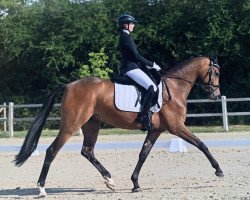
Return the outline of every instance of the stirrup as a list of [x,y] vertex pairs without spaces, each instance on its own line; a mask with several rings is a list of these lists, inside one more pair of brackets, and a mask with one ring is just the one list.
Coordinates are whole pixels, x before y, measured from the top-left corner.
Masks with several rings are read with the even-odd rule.
[[144,125],[143,126],[142,130],[145,131],[152,131],[154,129],[153,124],[152,124],[150,119],[151,117],[150,113],[149,115],[146,115],[138,116],[138,120],[140,124]]
[[149,132],[155,129],[154,128],[154,127],[152,123],[148,124],[146,124],[140,123],[144,126],[140,129],[143,131],[147,131]]

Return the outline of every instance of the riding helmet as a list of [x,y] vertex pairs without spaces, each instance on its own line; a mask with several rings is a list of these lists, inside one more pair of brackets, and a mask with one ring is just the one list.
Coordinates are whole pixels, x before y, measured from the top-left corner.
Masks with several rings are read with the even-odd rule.
[[116,21],[118,24],[119,25],[130,23],[137,23],[137,22],[134,17],[128,14],[124,13],[125,14],[122,14],[118,17]]

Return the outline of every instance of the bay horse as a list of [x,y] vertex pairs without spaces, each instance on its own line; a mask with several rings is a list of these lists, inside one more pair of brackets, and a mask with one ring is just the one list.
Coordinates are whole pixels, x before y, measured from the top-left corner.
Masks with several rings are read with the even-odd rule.
[[[102,79],[94,77],[87,77],[59,87],[50,94],[44,103],[38,115],[30,127],[20,151],[16,156],[14,161],[17,166],[21,166],[30,156],[37,146],[45,122],[55,102],[56,97],[60,91],[63,91],[63,95],[60,108],[61,120],[59,133],[53,142],[46,151],[46,155],[39,179],[37,184],[40,191],[40,197],[46,196],[45,185],[45,181],[51,164],[54,159],[61,148],[76,131],[81,128],[84,136],[83,145],[81,150],[81,154],[90,161],[103,177],[108,188],[115,191],[115,185],[108,170],[97,160],[94,154],[94,149],[97,139],[99,130],[103,122],[118,128],[134,130],[142,128],[142,125],[138,123],[137,118],[138,113],[121,111],[116,108],[114,101],[114,83],[107,79]],[[152,121],[154,128],[152,131],[148,132],[139,155],[139,159],[131,177],[134,186],[131,192],[137,192],[141,191],[138,181],[139,174],[142,167],[154,144],[161,133],[167,130],[172,134],[181,138],[196,147],[203,152],[215,170],[216,176],[220,177],[224,176],[222,171],[218,163],[211,154],[206,146],[201,140],[188,130],[185,124],[187,108],[187,97],[191,90],[197,79],[201,81],[200,85],[209,93],[211,99],[216,99],[220,97],[219,79],[220,69],[217,60],[204,57],[194,57],[186,60],[168,71],[162,73],[162,79],[164,83],[163,94],[164,102],[159,112],[152,115]]]

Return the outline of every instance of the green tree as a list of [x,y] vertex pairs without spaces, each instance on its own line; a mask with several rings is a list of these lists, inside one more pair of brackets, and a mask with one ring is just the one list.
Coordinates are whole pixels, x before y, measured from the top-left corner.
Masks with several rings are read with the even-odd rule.
[[79,78],[83,78],[89,76],[93,76],[103,78],[108,78],[110,73],[111,73],[114,71],[108,67],[107,68],[108,59],[109,59],[107,55],[105,55],[104,50],[104,48],[102,48],[99,53],[95,53],[93,52],[89,53],[89,64],[82,65],[77,74]]
[[[117,1],[111,0],[45,0],[35,1],[15,0],[11,1],[4,0],[0,2],[0,26],[0,90],[2,99],[10,100],[10,96],[18,96],[18,99],[34,98],[33,93],[41,94],[41,100],[46,91],[61,83],[67,83],[80,77],[76,74],[87,66],[85,75],[94,75],[90,68],[91,64],[89,54],[91,52],[98,52],[104,47],[107,58],[105,66],[114,71],[119,67],[117,46],[119,37],[115,20],[123,11],[135,16],[139,23],[132,34],[139,49],[145,57],[160,64],[166,69],[172,67],[175,63],[195,55],[208,55],[213,51],[217,52],[221,67],[221,84],[223,93],[229,97],[250,96],[249,49],[249,30],[250,4],[248,0],[206,0],[202,1],[196,0],[183,1],[169,0],[121,0]],[[191,98],[201,96],[200,90],[191,94]],[[107,74],[102,66],[100,70]],[[101,71],[95,74],[101,75]],[[31,99],[32,103],[37,100]]]

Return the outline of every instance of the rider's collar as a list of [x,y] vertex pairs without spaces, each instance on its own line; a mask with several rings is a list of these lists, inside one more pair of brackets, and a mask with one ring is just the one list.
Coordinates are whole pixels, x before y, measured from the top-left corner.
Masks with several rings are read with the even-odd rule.
[[130,34],[130,32],[128,30],[124,29],[121,31],[128,34]]

